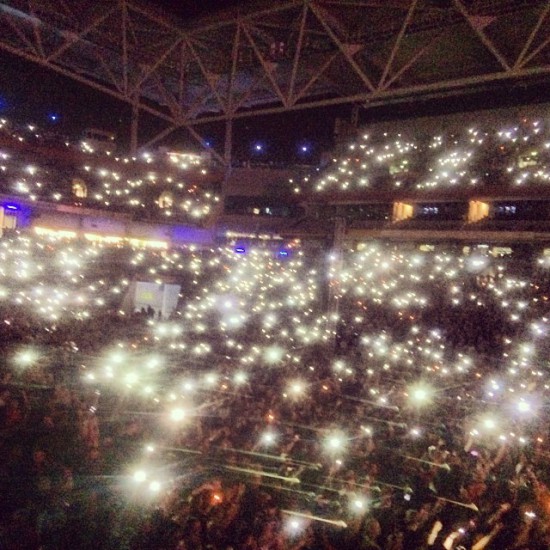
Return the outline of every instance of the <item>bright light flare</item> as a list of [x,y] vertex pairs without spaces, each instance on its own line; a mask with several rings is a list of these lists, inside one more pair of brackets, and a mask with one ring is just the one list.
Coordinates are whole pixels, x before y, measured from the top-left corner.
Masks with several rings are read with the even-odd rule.
[[154,493],[158,493],[161,489],[161,483],[158,481],[152,481],[149,485],[149,490]]
[[260,441],[261,444],[265,446],[270,446],[274,444],[277,440],[278,436],[275,432],[271,430],[267,430],[261,434]]
[[348,441],[347,437],[342,431],[336,430],[326,436],[323,443],[325,449],[329,454],[338,455],[342,454],[346,449]]
[[218,374],[214,372],[211,372],[204,375],[204,384],[209,387],[211,387],[215,386],[218,381]]
[[120,351],[116,351],[110,354],[108,359],[114,364],[119,364],[123,363],[126,358],[126,354]]
[[172,338],[182,335],[183,329],[180,325],[173,323],[159,323],[155,328],[155,334],[160,338]]
[[521,397],[516,403],[516,408],[518,412],[522,415],[527,416],[532,415],[535,411],[535,405],[532,400],[528,400],[527,398]]
[[139,376],[134,372],[129,372],[131,373],[126,374],[124,378],[125,383],[129,386],[131,386],[137,383],[139,379]]
[[271,364],[275,364],[281,361],[285,354],[285,350],[278,346],[274,345],[266,348],[263,354],[263,357],[266,363]]
[[132,476],[134,481],[138,483],[141,483],[147,480],[147,473],[143,470],[136,470]]
[[196,383],[194,380],[188,379],[189,380],[185,380],[182,384],[182,390],[186,392],[187,393],[193,392],[196,388]]
[[305,393],[306,389],[306,385],[303,381],[299,380],[295,380],[290,382],[287,389],[287,393],[293,398],[297,398],[301,396]]
[[32,349],[24,349],[16,353],[14,359],[17,365],[21,367],[27,367],[31,366],[39,360],[40,356],[36,350]]
[[186,418],[186,413],[183,409],[179,408],[175,408],[170,411],[170,420],[171,420],[175,422],[180,422]]
[[356,495],[351,498],[349,503],[350,511],[354,514],[362,514],[368,511],[369,505],[368,499],[361,495]]
[[300,535],[307,527],[307,523],[305,519],[298,517],[289,517],[285,522],[284,526],[284,530],[288,535],[292,537],[296,537]]
[[241,371],[239,371],[234,374],[233,379],[234,383],[237,385],[242,385],[246,383],[248,379],[247,374]]
[[486,417],[482,420],[482,424],[485,429],[490,430],[494,430],[498,425],[498,424],[494,418],[490,417]]
[[435,392],[433,388],[429,385],[423,382],[419,382],[409,387],[408,392],[409,398],[412,404],[416,406],[423,406],[428,404],[432,401]]
[[488,258],[484,256],[480,255],[473,255],[466,259],[466,269],[473,273],[477,273],[483,271],[490,263]]

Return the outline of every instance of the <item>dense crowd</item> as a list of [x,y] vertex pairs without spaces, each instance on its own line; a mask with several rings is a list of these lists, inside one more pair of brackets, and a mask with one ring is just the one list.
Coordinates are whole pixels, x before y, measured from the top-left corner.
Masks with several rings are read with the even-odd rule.
[[[0,339],[2,350],[0,397],[0,511],[0,548],[87,549],[317,549],[547,549],[550,544],[550,480],[547,412],[549,391],[548,300],[550,263],[542,248],[403,244],[378,242],[327,252],[323,243],[292,241],[155,251],[20,233],[0,238]],[[180,300],[168,314],[136,307],[131,300],[135,281],[179,284]]]
[[[493,189],[515,190],[519,187],[544,187],[550,180],[550,125],[542,114],[538,117],[503,116],[499,118],[482,116],[470,128],[456,123],[445,128],[431,124],[405,125],[397,132],[376,128],[361,133],[342,154],[336,154],[326,166],[316,168],[306,175],[297,167],[296,176],[275,192],[283,195],[294,194],[298,201],[303,197],[344,198],[354,192],[369,191],[412,193],[418,197],[429,196],[432,191],[455,191]],[[137,218],[201,224],[207,223],[219,207],[223,171],[210,160],[196,153],[170,152],[166,149],[140,153],[134,157],[110,155],[98,152],[69,159],[54,154],[59,144],[42,151],[32,145],[36,141],[43,146],[46,133],[30,124],[15,128],[7,119],[0,119],[0,135],[9,138],[0,150],[0,192],[33,201],[43,200],[117,211]],[[548,218],[548,202],[525,201],[521,203],[507,201],[494,205],[492,216],[501,219],[544,220]],[[426,204],[419,209],[426,217],[442,219],[464,219],[465,214],[457,204]],[[371,205],[366,212],[361,204],[350,207],[361,212],[347,212],[346,217],[383,220],[392,218],[385,204]]]
[[219,202],[219,184],[221,177],[209,160],[196,153],[188,152],[174,152],[167,149],[141,153],[135,157],[97,152],[86,154],[74,150],[68,141],[48,139],[48,133],[32,124],[14,126],[8,119],[0,119],[0,192],[18,198],[30,201],[41,201],[114,211],[138,219],[184,222],[196,225],[201,223],[213,213]]
[[319,193],[336,192],[340,194],[371,189],[388,191],[401,190],[425,193],[435,189],[454,190],[490,187],[513,188],[520,186],[546,186],[550,179],[550,132],[548,121],[543,117],[503,117],[497,120],[481,117],[470,127],[458,124],[442,130],[440,123],[436,132],[432,126],[417,124],[403,125],[402,131],[366,131],[350,144],[346,153],[335,156],[319,177],[310,178],[302,185]]

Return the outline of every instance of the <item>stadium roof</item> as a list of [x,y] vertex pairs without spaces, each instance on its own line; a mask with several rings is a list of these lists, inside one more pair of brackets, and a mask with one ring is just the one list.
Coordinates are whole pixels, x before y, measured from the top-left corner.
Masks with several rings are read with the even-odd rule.
[[193,128],[194,124],[336,104],[352,103],[368,107],[514,85],[550,81],[550,0],[309,0],[226,2],[231,8],[209,14],[187,8],[178,8],[178,3],[167,0],[152,2],[131,0],[0,0],[0,48],[63,74],[127,102],[168,122],[164,135],[179,127]]

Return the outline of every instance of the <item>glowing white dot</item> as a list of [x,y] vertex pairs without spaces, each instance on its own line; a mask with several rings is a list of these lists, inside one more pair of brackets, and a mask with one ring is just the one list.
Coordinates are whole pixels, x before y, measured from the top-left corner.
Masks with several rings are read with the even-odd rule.
[[137,482],[142,482],[146,480],[147,479],[147,475],[145,471],[141,470],[137,470],[133,475],[133,479]]
[[183,409],[179,408],[174,408],[170,413],[170,419],[176,422],[179,421],[183,420],[185,417],[185,412]]
[[161,486],[160,482],[156,481],[154,481],[150,483],[149,488],[152,492],[157,492],[160,490]]

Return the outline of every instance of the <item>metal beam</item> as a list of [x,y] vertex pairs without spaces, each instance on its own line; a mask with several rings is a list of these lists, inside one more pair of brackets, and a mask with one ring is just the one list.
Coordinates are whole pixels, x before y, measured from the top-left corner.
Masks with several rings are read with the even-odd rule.
[[407,29],[413,17],[416,7],[418,3],[418,0],[412,0],[406,15],[405,19],[394,44],[387,62],[384,68],[383,72],[378,85],[378,89],[383,88],[384,83],[392,67],[393,62],[401,44]]
[[111,82],[119,92],[123,94],[126,99],[129,95],[125,93],[122,83],[118,81],[115,75],[111,70],[107,63],[102,54],[99,50],[95,50],[94,55],[98,61],[98,62],[101,67],[105,72]]
[[369,91],[373,92],[375,88],[371,81],[358,64],[332,29],[325,20],[323,12],[314,4],[310,4],[310,8],[329,36],[339,49],[357,75]]
[[184,39],[186,44],[193,57],[199,66],[200,70],[203,75],[208,86],[218,102],[220,106],[221,110],[227,113],[227,106],[225,102],[222,98],[220,94],[215,85],[212,84],[210,76],[200,57],[196,51],[194,47],[191,39],[185,34]]
[[424,55],[443,37],[445,33],[441,32],[430,40],[430,42],[422,47],[388,80],[382,85],[381,89],[385,90],[388,88],[407,71]]
[[[512,69],[482,29],[478,29],[467,13],[462,0],[452,0],[456,6],[450,17],[450,23],[437,27],[438,36],[426,46],[414,48],[411,58],[398,70],[395,66],[409,34],[428,28],[435,32],[439,10],[420,10],[418,0],[327,1],[295,0],[212,22],[190,31],[180,28],[129,0],[117,0],[105,3],[106,11],[86,10],[84,28],[77,34],[56,26],[55,10],[66,19],[61,0],[50,1],[51,11],[41,9],[35,28],[32,7],[43,7],[38,0],[27,0],[16,3],[0,0],[0,18],[6,25],[0,38],[0,48],[41,65],[132,105],[136,94],[140,92],[139,110],[150,113],[176,128],[235,118],[240,118],[324,106],[368,101],[369,106],[388,104],[429,93],[458,94],[469,86],[550,74],[550,65],[539,54],[550,42],[550,37],[541,36],[550,8],[550,0],[542,6],[540,0],[523,0],[522,5],[531,11],[534,5],[542,9],[532,14],[539,17]],[[406,83],[425,79],[401,78],[438,40],[463,23],[465,18],[483,44],[499,62],[499,66],[489,69],[480,62],[476,65],[479,75],[471,78],[461,68],[461,56],[458,50],[452,78],[429,74],[430,84],[411,85]],[[347,18],[339,17],[338,5],[364,7],[400,7],[406,15],[404,21],[390,22],[374,34],[388,40],[392,47],[386,63],[381,69],[382,77],[375,88],[345,38],[353,30]],[[293,54],[281,71],[275,74],[258,38],[259,27],[279,24],[291,19]],[[208,70],[210,61],[219,62],[217,56],[232,46],[231,58],[223,63],[222,81],[217,86]],[[188,62],[195,60],[206,80],[198,84],[187,80]],[[261,67],[255,62],[241,66],[239,59],[243,46],[257,58]],[[340,55],[344,55],[341,74],[331,72],[332,80],[328,82],[327,71]],[[364,84],[348,90],[339,88],[352,73]],[[513,0],[500,0],[498,13],[513,13]],[[161,43],[157,53],[144,36],[146,30]],[[370,56],[369,39],[363,37],[357,47],[365,48],[362,55]],[[79,29],[77,13],[67,27]],[[142,67],[139,60],[140,47],[149,66]],[[153,76],[158,79],[156,84],[141,86]],[[135,29],[139,43],[134,44],[131,37]],[[62,55],[72,47],[71,57]],[[79,64],[80,46],[84,61]],[[521,16],[523,8],[514,8]],[[309,38],[320,43],[309,44]],[[11,8],[12,3],[23,8]],[[307,13],[313,11],[315,20]]]
[[174,125],[166,128],[147,141],[147,142],[139,147],[139,150],[145,150],[164,138],[179,128],[179,126]]
[[183,118],[183,114],[181,106],[177,101],[175,97],[170,93],[164,85],[160,78],[158,74],[154,74],[154,82],[157,89],[163,98],[167,105],[173,117],[177,120]]
[[[126,95],[105,85],[90,79],[75,72],[50,62],[46,59],[40,57],[23,51],[1,41],[0,38],[0,48],[12,54],[33,62],[95,89],[128,104],[130,100]],[[139,107],[141,110],[149,113],[161,119],[172,123],[176,123],[174,118],[147,104],[140,102]]]
[[273,90],[285,107],[287,105],[287,100],[280,88],[273,75],[272,68],[268,66],[263,56],[256,43],[251,35],[249,30],[246,24],[242,23],[241,26],[243,31],[258,59],[259,60],[263,70],[272,87]]
[[121,16],[122,32],[122,61],[123,65],[122,69],[123,73],[123,92],[127,95],[129,90],[128,81],[128,35],[128,11],[127,0],[120,0],[121,4],[121,10],[122,18]]
[[191,125],[187,124],[181,125],[184,126],[194,139],[200,143],[204,149],[210,150],[212,154],[218,161],[222,166],[226,166],[226,162],[223,156],[222,156],[213,149],[208,147],[207,143],[204,139]]
[[225,158],[208,146],[204,139],[192,126],[184,122],[180,122],[166,128],[140,147],[141,150],[146,149],[170,134],[171,133],[177,130],[186,129],[190,134],[204,149],[209,151],[213,156],[222,166],[226,166]]
[[472,22],[470,16],[461,0],[453,0],[454,3],[457,9],[466,20],[469,25],[479,38],[484,45],[498,61],[505,71],[510,71],[511,67],[503,55],[498,50],[483,30],[475,26]]
[[135,90],[139,89],[144,82],[159,68],[166,59],[182,42],[182,38],[178,37],[158,58],[153,65],[146,70],[136,84]]
[[550,44],[550,36],[545,40],[536,48],[529,55],[525,56],[521,63],[520,64],[520,68],[522,69],[535,57],[544,49]]
[[65,43],[46,57],[48,62],[54,61],[57,58],[68,49],[79,41],[85,38],[85,36],[95,29],[105,21],[112,16],[114,12],[118,10],[118,6],[116,5],[109,9],[93,21],[77,34],[70,34],[69,38],[67,38]]
[[184,41],[182,41],[179,56],[179,63],[178,94],[178,101],[180,105],[182,105],[184,96],[185,88],[185,82],[186,60],[186,54],[185,56],[186,49],[186,45]]
[[132,11],[140,14],[148,19],[153,22],[171,31],[175,31],[177,33],[183,33],[182,29],[177,26],[171,21],[163,17],[152,11],[145,9],[138,3],[132,2],[130,5]]
[[[425,91],[455,89],[460,86],[465,86],[481,83],[485,83],[538,75],[547,75],[550,71],[549,66],[535,67],[529,69],[521,68],[511,73],[504,72],[481,75],[472,78],[456,79],[418,86],[408,86],[398,89],[387,89],[387,85],[392,83],[404,70],[412,65],[412,60],[385,84],[385,89],[374,94],[365,93],[348,95],[324,100],[311,100],[306,103],[297,103],[282,108],[270,106],[253,109],[247,112],[234,114],[236,118],[247,117],[263,114],[267,114],[309,108],[314,108],[323,106],[350,103],[372,99],[389,102],[407,95],[419,94]],[[126,102],[130,102],[130,98],[119,90],[115,90],[92,79],[77,73],[73,70],[60,66],[40,57],[37,53],[33,53],[4,42],[0,42],[0,47],[9,52],[39,64]],[[175,125],[181,125],[181,121],[141,101],[139,108]],[[186,116],[185,122],[192,125],[206,122],[224,120],[228,117],[226,112],[222,115],[208,116],[193,120]],[[548,39],[522,60],[524,65],[543,48],[548,44]],[[298,94],[295,100],[301,99],[312,85],[311,81]],[[334,56],[325,61],[325,68],[332,62]],[[426,49],[422,49],[414,58],[418,58]],[[316,81],[320,77],[318,72],[312,80]]]
[[297,73],[302,50],[307,19],[308,11],[308,5],[307,3],[302,7],[302,12],[296,49],[293,61],[292,69],[289,86],[287,100],[288,106],[294,102],[294,91]]
[[229,117],[226,121],[225,128],[224,151],[224,159],[227,167],[230,168],[232,163],[232,157],[233,119]]
[[[209,97],[210,93],[206,90],[202,95],[195,99],[194,103],[190,106],[188,108],[185,115],[187,120],[191,120],[195,118],[200,112],[201,107]],[[224,119],[225,121],[225,114]]]
[[[237,112],[233,115],[234,119],[248,118],[255,116],[276,114],[290,111],[294,111],[361,102],[368,102],[362,107],[369,108],[384,106],[396,103],[415,95],[427,94],[431,92],[440,92],[450,95],[459,95],[463,88],[475,85],[480,85],[513,80],[519,80],[523,78],[542,75],[550,75],[550,66],[519,70],[512,73],[500,72],[428,84],[415,85],[402,88],[379,91],[372,93],[363,93],[327,99],[313,100],[307,103],[299,103],[286,107],[268,107],[251,111]],[[224,115],[218,116],[208,116],[196,119],[190,123],[195,125],[226,120]]]
[[139,124],[139,100],[135,100],[132,104],[131,118],[130,137],[130,151],[131,155],[135,155],[137,151],[138,146]]
[[227,110],[230,115],[233,111],[234,96],[233,92],[235,80],[237,72],[241,32],[241,26],[237,21],[233,43],[232,52],[231,72],[229,76],[227,94]]
[[266,74],[262,72],[257,74],[253,81],[245,92],[234,106],[233,113],[237,112],[239,109],[244,107],[246,103],[250,98],[252,94],[255,90],[266,78]]
[[227,184],[232,172],[232,154],[233,132],[233,119],[229,118],[225,121],[224,157],[225,163],[225,172],[221,190],[220,204],[221,210],[223,207],[227,190]]
[[45,53],[42,41],[41,33],[39,25],[40,25],[39,21],[36,17],[36,11],[34,5],[35,0],[29,0],[29,9],[32,16],[32,21],[33,31],[35,39],[37,51],[40,56],[44,58],[45,57]]
[[[292,9],[301,6],[305,3],[307,3],[311,0],[290,0],[286,2],[277,4],[274,1],[269,8],[254,10],[249,13],[239,13],[238,18],[241,23],[245,23],[249,21],[253,23],[255,19],[263,19],[272,14]],[[217,17],[214,22],[202,24],[199,28],[186,30],[191,36],[200,33],[204,33],[209,34],[216,29],[225,27],[229,25],[233,25],[235,22],[234,18],[226,18]]]
[[332,54],[323,64],[316,72],[312,77],[298,93],[294,98],[293,105],[303,97],[309,90],[319,79],[329,67],[335,59],[339,57],[340,53],[341,52],[337,51]]
[[225,159],[218,153],[206,144],[204,140],[196,130],[191,126],[183,123],[179,123],[167,127],[141,146],[140,150],[146,149],[177,130],[184,128],[189,131],[192,137],[201,144],[203,148],[211,152],[215,159],[221,164],[225,166]]
[[6,12],[0,10],[0,18],[8,24],[23,43],[33,52],[39,57],[36,46],[32,42],[18,26],[12,20]]
[[550,0],[548,0],[529,36],[525,44],[514,65],[514,69],[521,67],[524,58],[532,44],[534,39],[538,32],[544,20],[547,16],[550,10]]

